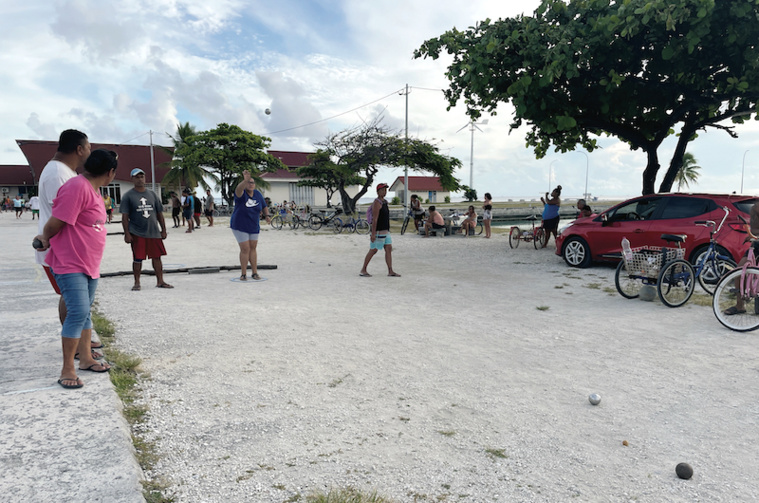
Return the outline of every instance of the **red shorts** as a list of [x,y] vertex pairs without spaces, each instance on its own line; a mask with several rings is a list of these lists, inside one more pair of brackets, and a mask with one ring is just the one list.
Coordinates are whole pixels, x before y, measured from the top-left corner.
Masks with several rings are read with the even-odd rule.
[[53,287],[55,292],[61,296],[61,292],[53,275],[51,269],[47,266],[43,266],[44,269],[49,280]]
[[143,260],[147,258],[154,259],[166,255],[166,252],[163,244],[163,240],[159,238],[146,238],[134,235],[132,235],[132,241],[131,245],[133,253],[133,258],[136,260]]

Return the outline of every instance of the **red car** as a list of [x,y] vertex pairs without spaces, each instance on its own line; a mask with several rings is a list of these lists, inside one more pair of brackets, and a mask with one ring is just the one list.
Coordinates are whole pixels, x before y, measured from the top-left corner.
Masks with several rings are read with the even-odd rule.
[[738,215],[749,221],[749,211],[759,198],[741,195],[691,194],[674,193],[670,194],[655,194],[633,198],[617,205],[600,214],[578,219],[562,230],[556,241],[556,254],[562,256],[567,264],[573,267],[588,267],[592,261],[619,261],[621,257],[621,241],[624,236],[630,241],[631,247],[667,245],[661,238],[663,233],[688,235],[684,244],[687,259],[693,263],[709,244],[710,236],[709,228],[694,224],[698,220],[712,220],[719,224],[725,214],[722,207],[726,206],[730,212],[722,229],[716,238],[723,251],[738,262],[750,245],[743,242],[747,235],[745,228]]

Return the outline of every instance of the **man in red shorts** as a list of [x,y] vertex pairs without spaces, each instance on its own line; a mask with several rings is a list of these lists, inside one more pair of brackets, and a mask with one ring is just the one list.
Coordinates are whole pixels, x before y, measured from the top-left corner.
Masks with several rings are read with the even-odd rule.
[[151,191],[146,188],[144,170],[135,167],[131,172],[131,180],[134,184],[134,188],[123,195],[121,200],[120,209],[125,237],[125,242],[130,243],[133,253],[133,267],[134,281],[133,292],[141,289],[140,278],[143,259],[151,258],[157,281],[156,288],[174,288],[164,281],[161,257],[166,255],[163,241],[167,236],[162,204],[159,198]]

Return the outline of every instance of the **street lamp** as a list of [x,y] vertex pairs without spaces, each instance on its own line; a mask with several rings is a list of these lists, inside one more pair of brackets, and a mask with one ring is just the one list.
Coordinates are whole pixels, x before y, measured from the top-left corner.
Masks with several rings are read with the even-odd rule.
[[585,187],[584,198],[588,200],[588,185],[589,163],[589,159],[587,153],[583,151],[576,151],[579,153],[583,154],[586,158],[586,174]]
[[457,131],[458,132],[469,126],[471,133],[470,159],[470,183],[469,185],[470,189],[473,189],[473,147],[474,133],[475,129],[482,131],[477,125],[487,125],[489,120],[487,119],[480,122],[476,122],[472,120],[466,125]]
[[750,151],[748,150],[744,151],[742,167],[741,186],[740,193],[743,194],[743,184],[745,168],[745,162],[746,154]]
[[548,193],[551,193],[551,187],[552,171],[552,167],[555,162],[557,162],[557,160],[555,160],[551,162],[549,166],[548,181]]

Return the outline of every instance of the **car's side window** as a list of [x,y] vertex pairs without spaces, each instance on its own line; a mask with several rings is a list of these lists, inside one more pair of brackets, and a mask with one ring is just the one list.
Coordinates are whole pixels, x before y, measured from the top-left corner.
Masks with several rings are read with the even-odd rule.
[[638,207],[637,212],[641,220],[648,220],[653,217],[655,212],[659,205],[661,198],[651,198],[643,199],[638,201]]
[[671,219],[692,218],[716,209],[716,203],[709,199],[690,197],[669,197],[660,217],[662,219]]
[[661,198],[657,197],[650,197],[648,198],[638,199],[622,206],[618,207],[610,217],[610,220],[615,221],[649,220],[657,208]]

